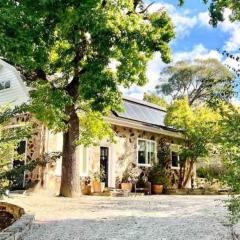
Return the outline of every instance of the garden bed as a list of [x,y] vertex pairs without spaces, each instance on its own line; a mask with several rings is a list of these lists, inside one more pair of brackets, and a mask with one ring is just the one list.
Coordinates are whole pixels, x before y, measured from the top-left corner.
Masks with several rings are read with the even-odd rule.
[[227,190],[222,190],[206,189],[168,189],[166,193],[166,194],[171,195],[228,195],[230,192]]
[[8,212],[4,211],[0,211],[0,231],[1,231],[9,226],[14,222],[16,221],[12,214]]

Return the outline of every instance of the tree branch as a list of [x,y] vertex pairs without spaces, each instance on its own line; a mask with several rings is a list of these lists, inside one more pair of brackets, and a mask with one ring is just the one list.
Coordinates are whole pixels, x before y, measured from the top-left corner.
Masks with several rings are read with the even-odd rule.
[[155,1],[151,3],[150,3],[147,7],[138,13],[142,14],[145,13],[149,8],[151,6],[155,3]]

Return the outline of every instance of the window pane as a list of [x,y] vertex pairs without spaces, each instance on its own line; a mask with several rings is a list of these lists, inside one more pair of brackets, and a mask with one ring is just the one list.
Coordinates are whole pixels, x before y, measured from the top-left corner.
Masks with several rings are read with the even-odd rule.
[[9,80],[5,81],[0,82],[0,90],[1,90],[5,89],[10,88],[11,83],[10,82]]
[[85,175],[87,172],[87,148],[85,147],[83,147],[83,156],[82,167],[82,171]]
[[88,175],[88,149],[86,147],[82,146],[79,148],[80,160],[80,174],[81,176],[85,176]]
[[178,156],[176,152],[172,152],[172,167],[179,167],[179,165]]
[[155,161],[155,142],[149,141],[148,142],[148,163],[151,164]]
[[138,140],[138,163],[142,164],[146,164],[146,141],[142,140]]
[[26,141],[21,141],[18,145],[16,149],[18,155],[19,154],[20,155],[25,154],[26,150]]

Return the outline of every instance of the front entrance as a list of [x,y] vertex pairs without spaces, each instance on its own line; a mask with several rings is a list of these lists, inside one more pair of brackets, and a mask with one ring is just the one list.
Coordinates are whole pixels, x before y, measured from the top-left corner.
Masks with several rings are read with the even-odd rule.
[[108,180],[109,164],[109,148],[107,147],[100,147],[100,167],[101,171],[104,171],[105,175],[103,179],[104,183],[105,181],[105,186],[108,187]]

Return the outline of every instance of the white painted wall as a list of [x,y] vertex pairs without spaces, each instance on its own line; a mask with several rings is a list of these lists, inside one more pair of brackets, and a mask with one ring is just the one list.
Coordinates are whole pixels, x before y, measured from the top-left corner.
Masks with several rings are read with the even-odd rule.
[[0,82],[6,81],[10,81],[11,86],[7,89],[0,90],[0,106],[3,105],[7,104],[13,106],[19,105],[27,101],[28,99],[28,92],[27,88],[23,82],[21,78],[20,73],[12,66],[4,61],[0,59]]

